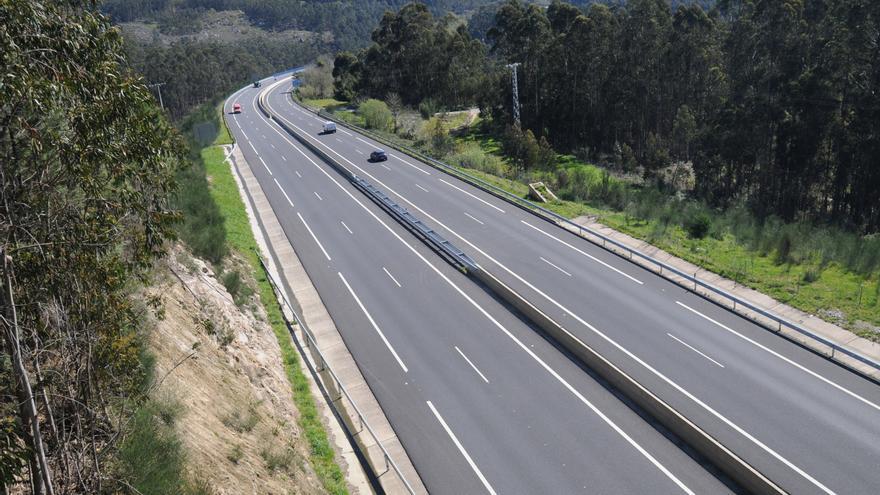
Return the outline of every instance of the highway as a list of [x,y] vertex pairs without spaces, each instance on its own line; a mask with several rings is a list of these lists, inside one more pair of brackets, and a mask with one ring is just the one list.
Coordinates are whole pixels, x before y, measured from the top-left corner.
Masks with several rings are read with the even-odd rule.
[[[772,333],[570,233],[414,159],[389,149],[390,161],[376,164],[366,161],[370,151],[381,146],[366,137],[342,128],[334,135],[319,135],[321,119],[296,105],[288,95],[288,83],[271,87],[267,100],[273,111],[330,155],[378,187],[574,333],[791,493],[877,493],[880,481],[880,387]],[[253,144],[266,142],[289,154],[294,142],[277,133],[251,136]],[[440,304],[435,294],[440,285],[433,281],[426,300],[413,294],[421,311]],[[248,117],[257,111],[251,104],[256,91],[246,91],[237,97],[247,105]],[[240,124],[250,135],[252,126],[270,126],[260,115]],[[490,363],[494,344],[472,342],[489,354],[479,359]],[[364,245],[359,244],[355,252],[365,257]],[[364,281],[366,285],[379,283],[376,278]],[[326,245],[341,249],[339,242]],[[297,187],[294,181],[282,187]],[[329,165],[322,168],[332,175]]]
[[264,116],[254,107],[258,89],[244,88],[226,100],[227,113],[235,101],[244,106],[242,114],[227,116],[230,129],[352,354],[428,489],[433,493],[726,493],[729,489],[566,356],[468,278],[446,263],[330,168]]

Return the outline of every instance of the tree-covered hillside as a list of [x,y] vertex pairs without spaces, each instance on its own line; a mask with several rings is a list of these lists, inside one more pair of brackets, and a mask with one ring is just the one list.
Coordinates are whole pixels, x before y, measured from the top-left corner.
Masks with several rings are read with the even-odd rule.
[[[355,93],[381,98],[394,92],[414,106],[427,98],[452,107],[467,99],[480,105],[500,127],[512,125],[510,72],[504,64],[517,63],[522,126],[559,149],[613,164],[627,171],[642,170],[646,181],[661,182],[660,171],[676,162],[691,163],[696,176],[695,197],[721,208],[746,202],[761,219],[774,215],[786,221],[825,221],[868,233],[880,230],[880,167],[880,3],[861,0],[725,0],[708,12],[695,3],[672,9],[665,0],[633,0],[612,8],[598,2],[584,9],[558,1],[546,8],[516,0],[509,0],[483,23],[487,45],[484,57],[476,50],[452,51],[471,42],[468,32],[457,31],[454,44],[425,42],[438,34],[424,9],[414,4],[383,18],[373,35],[374,45],[356,55],[343,53],[337,58],[336,77],[340,97]],[[468,77],[448,77],[457,70]]]
[[[385,11],[398,9],[405,4],[406,0],[337,0],[331,1],[309,0],[303,1],[283,0],[145,0],[106,0],[102,8],[117,22],[148,20],[174,22],[177,26],[189,19],[194,21],[204,10],[242,10],[254,25],[272,30],[293,29],[332,33],[338,47],[347,48],[365,45],[369,40],[369,35],[376,23]],[[427,4],[435,14],[441,15],[447,12],[463,12],[491,2],[484,0],[426,0]]]

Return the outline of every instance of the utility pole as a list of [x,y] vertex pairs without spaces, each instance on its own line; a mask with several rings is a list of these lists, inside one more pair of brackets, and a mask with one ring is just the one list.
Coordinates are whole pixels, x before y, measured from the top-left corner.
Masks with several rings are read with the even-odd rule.
[[154,83],[149,85],[150,88],[156,88],[158,93],[158,97],[160,102],[160,107],[164,112],[164,106],[161,93],[161,86],[165,85],[167,83],[163,82],[161,83]]
[[514,119],[516,127],[519,128],[521,127],[520,116],[520,108],[518,92],[517,73],[517,67],[522,64],[518,63],[507,64],[507,67],[512,69],[512,89],[513,107]]

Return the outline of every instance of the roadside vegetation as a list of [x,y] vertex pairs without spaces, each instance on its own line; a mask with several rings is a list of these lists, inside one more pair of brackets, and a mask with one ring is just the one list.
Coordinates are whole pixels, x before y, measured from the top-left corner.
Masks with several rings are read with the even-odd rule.
[[[253,237],[247,213],[229,164],[225,161],[224,148],[220,146],[209,146],[201,149],[200,155],[206,175],[210,180],[210,201],[217,206],[222,223],[222,229],[229,248],[247,260],[250,269],[254,275],[257,283],[256,292],[263,304],[268,319],[280,346],[286,374],[293,388],[293,398],[299,412],[298,422],[310,447],[310,462],[326,490],[332,494],[347,494],[345,477],[335,460],[335,455],[309,387],[308,379],[299,366],[299,356],[292,342],[280,310],[274,291],[259,261],[257,244]],[[266,462],[276,465],[290,460],[267,451]],[[234,283],[237,275],[223,275],[227,287]],[[221,119],[218,129],[226,127]]]
[[177,214],[171,200],[177,189],[176,177],[187,161],[183,141],[156,105],[148,89],[119,65],[124,53],[120,38],[107,21],[81,5],[47,0],[13,0],[0,3],[0,59],[4,68],[0,77],[0,99],[11,104],[0,107],[4,138],[0,139],[0,195],[4,204],[0,222],[0,258],[3,286],[0,297],[2,337],[0,364],[0,490],[4,493],[185,493],[204,493],[187,475],[170,426],[174,419],[149,394],[154,363],[146,344],[150,328],[148,321],[161,313],[157,300],[141,294],[173,235]]
[[[854,121],[817,103],[822,98],[838,98],[848,90],[830,81],[821,96],[804,87],[785,86],[794,99],[785,99],[780,92],[760,95],[771,107],[796,116],[785,139],[793,143],[768,161],[764,143],[751,131],[779,129],[775,114],[758,113],[757,100],[744,100],[743,87],[759,91],[770,76],[740,57],[739,38],[750,33],[749,52],[769,63],[779,62],[765,44],[779,42],[797,52],[810,36],[838,38],[827,29],[861,30],[846,23],[847,14],[857,12],[877,26],[880,12],[843,0],[816,19],[801,9],[779,12],[769,5],[736,10],[726,3],[710,14],[697,4],[670,9],[657,2],[631,0],[624,10],[597,4],[583,9],[556,1],[546,10],[513,0],[495,6],[492,15],[481,15],[483,42],[473,46],[468,34],[450,28],[447,19],[433,18],[425,8],[412,3],[382,18],[369,47],[357,53],[339,52],[333,65],[334,92],[303,100],[306,104],[332,112],[335,116],[460,168],[524,198],[528,183],[541,181],[561,198],[544,206],[568,218],[584,216],[652,244],[682,258],[875,341],[880,341],[880,207],[875,192],[880,176],[868,170],[880,151],[879,139],[868,137],[870,107],[853,103]],[[510,74],[504,62],[523,62],[519,70],[522,128],[512,124]],[[775,84],[786,84],[832,62],[816,58],[774,76]],[[844,139],[834,128],[854,139],[867,139],[856,155],[825,154]],[[483,111],[470,125],[449,118],[475,106]],[[759,29],[762,15],[779,20],[781,28]],[[418,44],[414,33],[429,33],[434,43]],[[838,49],[857,53],[862,48],[843,40]],[[635,95],[647,95],[656,111],[649,111]],[[605,102],[627,101],[625,108],[605,108]],[[386,71],[385,67],[416,67],[406,71]],[[602,61],[627,60],[615,68]],[[456,76],[424,78],[436,72]],[[643,33],[636,44],[631,33]]]

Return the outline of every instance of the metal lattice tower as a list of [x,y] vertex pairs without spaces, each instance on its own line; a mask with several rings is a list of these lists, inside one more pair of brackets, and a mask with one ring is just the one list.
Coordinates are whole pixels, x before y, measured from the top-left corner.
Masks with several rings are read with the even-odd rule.
[[517,68],[521,63],[513,63],[506,66],[512,69],[512,91],[513,107],[514,121],[517,128],[521,128],[520,117],[520,106],[518,93],[517,72]]

